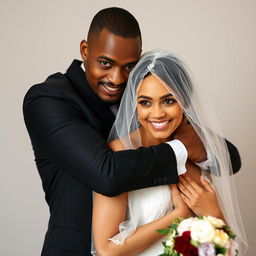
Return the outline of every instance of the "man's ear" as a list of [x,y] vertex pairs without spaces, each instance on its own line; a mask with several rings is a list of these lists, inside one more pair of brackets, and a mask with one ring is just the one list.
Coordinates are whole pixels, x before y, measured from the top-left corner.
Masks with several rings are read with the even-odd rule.
[[82,40],[80,43],[80,51],[81,57],[84,63],[85,61],[86,63],[88,56],[88,50],[89,52],[88,46],[88,42],[86,40]]

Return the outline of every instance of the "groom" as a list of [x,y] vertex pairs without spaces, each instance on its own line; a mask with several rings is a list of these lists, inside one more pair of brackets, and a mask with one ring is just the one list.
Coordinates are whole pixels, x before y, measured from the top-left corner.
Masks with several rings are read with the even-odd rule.
[[[119,8],[107,8],[97,13],[93,19],[87,37],[87,41],[83,40],[80,45],[81,56],[83,61],[74,60],[65,74],[57,73],[50,76],[43,83],[33,86],[25,96],[23,108],[25,121],[33,147],[37,168],[41,177],[46,200],[50,210],[50,218],[42,252],[42,256],[86,256],[90,255],[91,243],[92,194],[93,190],[108,196],[113,196],[128,191],[153,186],[178,183],[178,174],[185,172],[184,164],[188,158],[195,162],[200,162],[207,157],[202,144],[189,124],[184,122],[183,131],[178,135],[179,140],[175,140],[161,145],[118,152],[113,152],[108,148],[106,141],[111,127],[114,121],[120,99],[125,88],[129,73],[140,58],[141,51],[141,33],[136,19],[127,11]],[[240,169],[240,160],[238,152],[232,144],[228,143],[233,164],[234,172]]]

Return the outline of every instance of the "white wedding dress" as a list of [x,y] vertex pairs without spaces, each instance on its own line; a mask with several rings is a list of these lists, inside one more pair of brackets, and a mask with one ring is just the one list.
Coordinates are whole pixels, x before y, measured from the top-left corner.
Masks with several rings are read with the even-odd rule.
[[[171,198],[171,191],[168,185],[162,185],[164,186],[153,187],[132,191],[128,193],[127,221],[121,223],[119,227],[120,233],[109,239],[113,242],[117,244],[122,244],[126,238],[132,234],[135,231],[136,227],[146,224],[155,220],[163,216],[169,212],[173,209]],[[163,246],[161,242],[165,239],[162,239],[154,244],[145,251],[137,255],[140,256],[155,256],[159,255],[163,253]]]

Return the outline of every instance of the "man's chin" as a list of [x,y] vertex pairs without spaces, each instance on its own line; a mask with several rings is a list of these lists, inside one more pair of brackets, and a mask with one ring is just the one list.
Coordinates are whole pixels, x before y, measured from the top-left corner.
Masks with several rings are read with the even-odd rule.
[[115,104],[119,102],[121,98],[122,95],[108,96],[110,95],[98,95],[101,100],[108,105],[110,105],[110,106]]

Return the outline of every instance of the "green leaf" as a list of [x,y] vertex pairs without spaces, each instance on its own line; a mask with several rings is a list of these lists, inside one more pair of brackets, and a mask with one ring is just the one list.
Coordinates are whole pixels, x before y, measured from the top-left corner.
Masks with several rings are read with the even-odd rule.
[[178,226],[178,224],[173,224],[169,226],[169,228],[174,229],[176,230]]
[[226,248],[222,247],[220,247],[216,246],[216,254],[221,253],[219,254],[224,254],[224,256],[227,250]]
[[235,239],[236,235],[232,229],[228,226],[226,226],[228,225],[224,226],[224,230],[226,230],[227,231],[229,236],[231,239]]
[[164,235],[168,235],[169,231],[169,229],[160,229],[156,231],[159,232],[159,233]]

